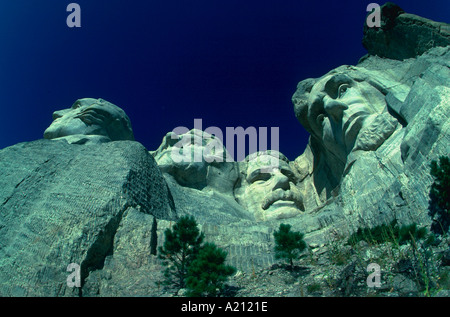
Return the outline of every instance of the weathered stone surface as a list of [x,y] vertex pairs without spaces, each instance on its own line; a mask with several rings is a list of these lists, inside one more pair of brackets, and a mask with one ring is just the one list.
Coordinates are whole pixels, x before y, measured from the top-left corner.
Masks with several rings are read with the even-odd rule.
[[53,112],[53,122],[44,132],[44,138],[49,139],[63,139],[72,144],[96,144],[120,140],[134,140],[134,135],[131,126],[130,120],[124,111],[115,105],[103,99],[84,98],[76,101],[71,108]]
[[[394,10],[386,13],[382,35],[375,29],[373,36],[389,39],[389,47],[383,49],[383,40],[355,66],[342,65],[317,79],[307,79],[300,82],[293,97],[295,116],[312,135],[307,148],[294,162],[282,162],[261,177],[260,169],[268,167],[249,158],[245,162],[213,161],[218,155],[225,159],[226,151],[219,140],[202,131],[184,131],[179,137],[169,132],[157,150],[149,153],[140,143],[129,141],[110,142],[115,139],[102,132],[103,120],[89,110],[84,120],[78,120],[80,106],[90,107],[96,100],[86,99],[67,111],[65,120],[56,121],[46,136],[51,139],[20,144],[0,150],[0,296],[170,296],[161,284],[163,267],[151,248],[164,243],[164,232],[180,215],[193,215],[207,239],[228,252],[227,262],[239,270],[232,279],[236,284],[250,287],[238,293],[247,296],[298,296],[320,294],[333,296],[369,294],[365,281],[367,270],[354,263],[363,259],[369,263],[393,251],[389,244],[356,254],[345,243],[346,237],[360,227],[371,227],[396,220],[401,224],[417,223],[428,226],[432,220],[427,214],[429,189],[432,181],[429,171],[430,162],[450,153],[450,46],[437,45],[426,51],[417,50],[418,45],[427,40],[422,31],[428,28],[445,35],[446,25],[432,23]],[[309,288],[275,268],[273,232],[281,223],[291,224],[293,230],[303,232],[311,250],[309,267],[299,269],[297,273],[314,286]],[[398,272],[390,272],[390,281],[379,291],[386,296],[408,296],[420,291],[416,279]],[[80,263],[82,271],[82,289],[70,289],[66,283],[68,263]],[[340,252],[348,257],[346,265],[329,263],[334,252]],[[376,53],[377,48],[390,54],[387,59]],[[290,287],[275,285],[281,281],[293,281]],[[438,250],[443,254],[448,247],[443,240]],[[331,287],[325,280],[339,282],[339,288]],[[398,263],[392,257],[387,263],[393,269]],[[295,202],[298,208],[290,205],[287,214],[283,204]],[[335,249],[336,237],[340,237],[341,248]],[[322,284],[322,292],[313,284]],[[351,279],[351,270],[358,275]]]
[[257,268],[269,266],[274,263],[272,228],[258,224],[258,217],[253,210],[245,205],[240,204],[236,196],[235,188],[240,177],[243,164],[227,159],[226,149],[220,140],[203,131],[193,129],[181,135],[176,135],[172,132],[168,133],[157,150],[151,152],[161,169],[169,187],[178,215],[193,215],[205,235],[205,239],[214,243],[228,252],[227,262],[242,271],[251,271]]
[[[164,279],[163,273],[164,268],[157,256],[151,253],[153,222],[154,216],[142,212],[138,209],[134,208],[129,208],[124,214],[114,237],[112,253],[106,256],[103,267],[90,273],[86,279],[82,289],[82,297],[91,297],[95,296],[106,297],[141,296],[167,296],[161,284]],[[164,230],[170,227],[172,222],[168,220],[157,219],[157,246],[161,247],[164,240]]]
[[162,171],[165,174],[171,175],[181,186],[193,188],[205,191],[211,190],[232,196],[234,184],[238,178],[238,170],[237,163],[230,157],[225,147],[220,139],[206,132],[195,129],[179,135],[172,132],[167,133],[158,149],[151,152]]
[[240,177],[234,188],[234,195],[237,201],[254,215],[256,221],[261,221],[277,219],[284,219],[299,216],[304,209],[303,198],[296,186],[298,180],[294,172],[288,159],[280,153],[275,151],[260,151],[248,156],[243,162],[240,162]]
[[[340,153],[329,146],[313,133],[308,148],[295,162],[299,176],[304,180],[298,185],[304,194],[306,212],[325,204],[325,210],[333,209],[335,213],[346,219],[339,224],[335,223],[334,227],[350,232],[359,226],[372,226],[390,221],[395,218],[402,222],[415,222],[430,223],[427,214],[429,189],[432,181],[429,171],[430,162],[450,153],[449,126],[448,114],[450,105],[449,101],[450,75],[448,69],[450,57],[450,47],[436,47],[419,57],[401,62],[372,56],[360,62],[355,68],[362,77],[369,78],[386,97],[385,111],[380,114],[389,118],[393,122],[398,121],[393,132],[382,134],[381,142],[377,142],[375,147],[354,148],[346,155],[341,156],[341,166],[320,159],[328,153]],[[303,104],[307,104],[306,94],[311,94],[301,82],[293,99],[300,122],[305,122],[307,112],[297,111]],[[329,73],[351,72],[354,68],[343,66]],[[356,137],[355,145],[363,138],[371,135],[360,132]],[[380,130],[376,127],[371,132],[375,133]],[[315,80],[310,80],[306,84],[310,85]],[[379,121],[380,115],[373,122]],[[393,99],[394,107],[390,106]],[[316,211],[318,215],[324,212]]]
[[381,7],[381,27],[368,27],[366,23],[364,26],[364,37],[362,43],[370,55],[375,55],[392,59],[401,60],[413,58],[422,54],[431,48],[440,46],[444,47],[450,45],[450,25],[446,23],[436,22],[416,15],[405,13],[401,8],[394,4],[389,2]]
[[205,235],[205,240],[213,242],[218,246],[226,250],[228,253],[227,261],[239,270],[248,272],[257,268],[269,266],[275,262],[273,251],[273,239],[272,228],[266,224],[261,224],[255,221],[253,214],[248,211],[235,201],[236,200],[228,195],[213,191],[203,191],[187,187],[180,186],[170,175],[164,174],[172,195],[178,215],[190,215],[194,216],[200,228]]
[[123,227],[132,212],[145,215],[139,225],[142,231],[151,231],[151,217],[170,220],[176,219],[176,213],[163,177],[153,159],[141,144],[131,141],[118,141],[93,146],[68,144],[65,140],[40,140],[8,147],[0,151],[0,258],[0,295],[5,296],[78,296],[78,288],[70,289],[65,281],[70,273],[66,271],[70,262],[81,265],[81,280],[83,284],[88,276],[105,265],[105,258],[114,253],[114,240],[119,228]]

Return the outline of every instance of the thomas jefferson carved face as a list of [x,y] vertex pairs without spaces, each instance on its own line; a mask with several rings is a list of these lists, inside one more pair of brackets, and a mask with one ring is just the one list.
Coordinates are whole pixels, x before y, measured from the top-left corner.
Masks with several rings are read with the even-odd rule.
[[[243,175],[240,186],[235,190],[235,195],[239,203],[253,213],[257,221],[288,218],[299,215],[304,208],[301,195],[298,191],[295,185],[296,179],[288,160],[281,153],[270,151],[258,152],[248,157],[246,162],[244,162]],[[278,164],[274,167],[271,159],[273,155],[278,155]]]
[[106,140],[112,141],[121,140],[134,140],[134,136],[131,127],[130,120],[123,110],[116,106],[102,99],[85,98],[76,101],[71,108],[53,112],[53,123],[44,131],[44,138],[49,139],[53,139],[78,135],[97,136],[104,136]]
[[232,195],[233,186],[238,176],[236,162],[226,160],[227,151],[220,138],[213,136],[206,132],[195,129],[191,130],[179,135],[173,132],[169,132],[164,138],[162,143],[157,150],[152,153],[158,165],[163,173],[171,175],[178,183],[183,186],[201,190],[207,187],[211,188],[222,193]]
[[[318,80],[310,79],[304,81],[299,84],[299,89],[294,96],[294,103],[296,116],[306,129],[328,150],[344,162],[347,155],[354,149],[372,150],[377,146],[395,129],[396,121],[386,112],[386,104],[384,95],[368,81],[353,78],[348,74],[340,72],[328,74]],[[361,143],[357,140],[362,136]]]

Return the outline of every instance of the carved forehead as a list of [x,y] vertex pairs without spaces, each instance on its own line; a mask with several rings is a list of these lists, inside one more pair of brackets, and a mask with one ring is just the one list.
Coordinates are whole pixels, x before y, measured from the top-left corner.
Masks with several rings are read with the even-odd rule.
[[316,83],[312,89],[313,94],[314,90],[326,92],[326,93],[334,98],[336,97],[335,94],[337,91],[340,85],[345,84],[350,84],[354,83],[354,80],[349,76],[345,74],[341,73],[336,73],[338,74],[329,75],[323,78]]
[[86,107],[90,106],[99,102],[99,100],[98,99],[90,98],[82,98],[84,99],[79,99],[76,101],[74,103],[71,108],[73,109],[82,107]]
[[122,109],[115,105],[105,100],[101,99],[83,98],[85,99],[80,99],[75,102],[72,107],[73,108],[88,108],[94,110],[98,110],[98,111],[110,113],[112,115],[116,116],[125,117],[126,115],[124,111]]
[[[163,141],[162,147],[167,148],[171,148],[181,140],[186,141],[182,143],[184,146],[191,145],[196,145],[204,147],[213,142],[213,146],[221,147],[225,149],[225,146],[220,138],[214,135],[208,133],[201,130],[196,129],[192,129],[186,133],[178,135],[172,131],[167,133]],[[189,140],[191,142],[185,142]]]
[[[264,156],[260,156],[256,159],[249,161],[247,165],[247,173],[251,173],[255,170],[260,169],[266,167],[271,167],[281,169],[291,169],[289,163],[285,161],[280,159],[273,156],[267,155],[262,155]],[[278,163],[275,165],[273,165],[273,161],[274,162]]]
[[355,66],[348,66],[344,65],[335,69],[321,77],[305,79],[298,84],[297,89],[292,98],[295,114],[298,120],[307,131],[311,132],[311,127],[308,121],[308,110],[311,100],[321,92],[325,92],[334,97],[340,84],[346,83],[350,84],[361,83],[365,82],[379,91],[385,96],[388,92],[382,83],[378,79],[374,72],[364,71]]
[[289,161],[286,156],[279,152],[275,151],[272,151],[268,151],[256,152],[250,155],[246,159],[247,167],[246,169],[248,174],[258,169],[270,167],[274,168],[285,169],[290,169]]
[[318,88],[332,89],[337,87],[335,86],[342,83],[351,83],[355,81],[360,82],[368,79],[366,75],[365,77],[356,67],[342,66],[328,73],[321,77],[317,78],[309,78],[302,81],[298,84],[297,89],[293,97],[294,104],[301,103],[302,100],[308,99],[307,96]]

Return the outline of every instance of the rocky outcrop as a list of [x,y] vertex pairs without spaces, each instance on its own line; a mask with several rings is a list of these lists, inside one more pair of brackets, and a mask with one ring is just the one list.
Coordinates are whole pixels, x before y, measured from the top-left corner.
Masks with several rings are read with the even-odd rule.
[[[367,293],[363,275],[368,271],[356,261],[378,259],[387,252],[395,252],[388,243],[374,250],[360,244],[360,253],[355,253],[346,242],[347,237],[361,227],[372,227],[396,220],[400,225],[414,222],[429,226],[433,220],[428,214],[428,195],[432,179],[429,172],[430,162],[450,153],[450,50],[447,25],[404,13],[396,6],[389,4],[383,7],[381,28],[365,29],[364,43],[369,53],[356,65],[342,65],[321,77],[302,80],[292,98],[296,117],[311,135],[306,151],[291,163],[280,153],[264,152],[240,162],[213,160],[226,154],[226,150],[216,137],[201,131],[186,131],[179,137],[170,132],[156,151],[150,152],[134,139],[129,119],[121,109],[101,99],[80,99],[69,109],[55,112],[53,124],[44,133],[45,139],[11,146],[0,150],[0,296],[169,296],[161,285],[163,266],[154,251],[164,242],[164,232],[181,215],[193,215],[207,240],[226,250],[228,262],[239,270],[232,282],[250,287],[237,293],[246,296],[260,296],[262,286],[253,282],[255,276],[266,282],[265,296],[284,295],[303,296],[302,285],[297,282],[287,290],[274,291],[270,283],[278,283],[288,277],[275,266],[273,231],[282,223],[290,224],[293,230],[303,232],[310,251],[310,261],[319,263],[320,268],[312,264],[298,273],[312,284],[332,276],[340,289],[337,293],[328,288],[324,295],[350,295],[354,288],[358,294]],[[399,295],[417,293],[418,287],[409,288],[410,283],[394,271],[389,289],[395,289]],[[81,267],[81,288],[72,288],[67,283],[67,266],[73,262]],[[350,262],[342,270],[328,259],[345,251]],[[259,155],[281,159],[275,169],[258,160]],[[447,265],[448,249],[444,240],[439,247],[443,265]],[[317,287],[310,286],[307,291],[312,294]],[[391,259],[390,269],[399,264]],[[357,272],[358,278],[351,278],[351,272]],[[341,244],[336,248],[336,236]]]
[[[394,131],[376,148],[351,151],[345,158],[341,174],[326,182],[330,168],[319,159],[327,150],[313,134],[306,152],[295,160],[295,164],[302,180],[300,184],[306,198],[305,203],[314,219],[327,218],[326,224],[314,227],[307,224],[305,216],[290,220],[298,227],[307,231],[312,240],[318,239],[320,230],[340,230],[342,234],[349,234],[359,227],[375,226],[396,219],[402,223],[414,222],[428,224],[432,221],[427,214],[428,207],[429,191],[432,181],[429,170],[430,162],[450,153],[449,115],[450,103],[450,47],[436,47],[421,56],[400,62],[375,56],[370,56],[355,66],[358,72],[377,82],[385,97],[385,109],[398,123]],[[304,87],[299,84],[299,89],[292,100],[298,104]],[[353,66],[343,66],[331,72],[348,72],[353,70]],[[326,235],[322,235],[322,241],[326,240]]]
[[[135,231],[150,236],[154,216],[158,219],[176,220],[176,212],[165,182],[153,159],[141,144],[131,141],[112,142],[93,146],[68,144],[65,140],[40,140],[32,142],[17,144],[0,151],[0,235],[0,296],[80,296],[82,288],[69,288],[66,281],[70,273],[66,269],[71,262],[80,265],[82,287],[95,271],[102,270],[107,263],[106,259],[119,252],[121,245],[117,240],[134,239]],[[125,228],[133,216],[139,218],[132,230],[123,232]],[[140,258],[148,258],[148,253],[141,253]]]
[[363,44],[370,55],[374,55],[391,59],[402,60],[415,57],[421,55],[431,48],[440,46],[443,47],[450,45],[450,25],[446,23],[437,22],[415,15],[406,13],[398,6],[389,2],[381,7],[381,28],[369,27],[365,23],[364,32]]

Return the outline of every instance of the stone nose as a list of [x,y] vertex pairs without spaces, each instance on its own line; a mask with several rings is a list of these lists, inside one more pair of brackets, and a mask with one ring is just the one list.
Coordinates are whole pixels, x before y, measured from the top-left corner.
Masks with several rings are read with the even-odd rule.
[[62,117],[64,115],[64,111],[58,110],[60,111],[57,111],[53,112],[52,116],[53,120],[55,120]]
[[290,189],[290,185],[289,178],[285,175],[283,174],[279,171],[275,171],[272,177],[272,181],[274,185],[272,189],[274,191],[278,189],[288,190]]
[[344,110],[348,109],[348,106],[340,101],[332,98],[326,95],[323,99],[324,109],[325,111],[331,119],[337,123],[341,122],[342,120]]

